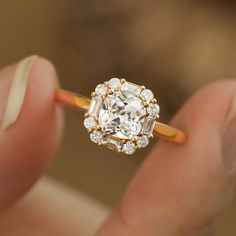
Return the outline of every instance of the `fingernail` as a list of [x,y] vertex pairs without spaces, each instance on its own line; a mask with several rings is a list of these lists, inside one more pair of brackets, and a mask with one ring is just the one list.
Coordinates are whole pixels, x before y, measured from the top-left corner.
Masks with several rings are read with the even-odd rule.
[[36,61],[38,57],[38,56],[33,55],[22,60],[18,63],[16,70],[13,77],[11,86],[7,101],[6,108],[3,116],[3,120],[1,125],[0,128],[0,133],[2,133],[3,132],[13,124],[14,124],[18,117],[20,113],[22,106],[24,102],[24,99],[27,88],[28,83],[32,68]]
[[236,170],[236,96],[235,96],[232,102],[230,110],[226,119],[225,128],[223,136],[223,153],[225,165],[228,168],[232,170]]

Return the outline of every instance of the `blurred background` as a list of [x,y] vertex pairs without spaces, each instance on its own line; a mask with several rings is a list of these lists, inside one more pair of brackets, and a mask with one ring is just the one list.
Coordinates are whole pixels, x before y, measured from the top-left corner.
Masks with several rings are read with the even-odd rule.
[[[234,1],[226,0],[205,1],[185,0],[148,0],[144,1],[130,0],[104,0],[96,1],[74,0],[25,0],[17,1],[10,0],[1,2],[0,13],[0,66],[11,63],[31,54],[38,54],[52,60],[56,67],[63,88],[88,96],[98,83],[115,76],[125,78],[132,82],[139,84],[144,84],[155,92],[161,106],[161,121],[168,121],[185,101],[190,96],[198,89],[207,83],[224,78],[236,78],[236,30],[236,5]],[[120,158],[118,154],[108,150],[100,148],[90,142],[88,135],[83,126],[83,114],[74,110],[66,109],[66,124],[63,144],[57,158],[49,172],[49,175],[77,189],[81,190],[109,206],[114,206],[119,200],[134,173],[151,147],[139,153],[127,161]],[[218,234],[219,235],[236,235],[236,230],[234,226],[236,217],[236,206],[233,206]]]

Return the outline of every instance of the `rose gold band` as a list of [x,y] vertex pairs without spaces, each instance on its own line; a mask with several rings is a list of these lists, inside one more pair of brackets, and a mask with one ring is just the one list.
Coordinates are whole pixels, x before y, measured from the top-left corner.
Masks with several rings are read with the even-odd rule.
[[[58,89],[56,92],[55,96],[57,101],[80,109],[84,111],[87,111],[90,104],[90,99],[86,97],[67,91],[66,90]],[[186,140],[186,134],[182,131],[168,125],[158,122],[157,122],[154,129],[153,134],[164,138],[179,144],[184,143]]]

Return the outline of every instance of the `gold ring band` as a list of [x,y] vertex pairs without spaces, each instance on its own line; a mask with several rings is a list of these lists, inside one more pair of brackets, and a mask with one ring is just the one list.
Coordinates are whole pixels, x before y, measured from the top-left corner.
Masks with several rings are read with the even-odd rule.
[[[56,100],[61,103],[80,109],[86,112],[87,112],[88,109],[90,105],[91,99],[88,98],[81,95],[70,92],[65,90],[59,89],[57,89],[55,93]],[[174,142],[180,144],[184,143],[186,140],[186,134],[182,131],[180,130],[165,124],[158,122],[157,121],[153,131],[153,134],[164,138]]]

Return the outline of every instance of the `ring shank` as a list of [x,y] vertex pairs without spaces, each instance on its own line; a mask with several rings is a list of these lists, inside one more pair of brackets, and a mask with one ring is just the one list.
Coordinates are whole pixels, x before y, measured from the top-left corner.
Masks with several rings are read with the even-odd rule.
[[[56,101],[66,104],[84,111],[86,112],[88,110],[90,103],[90,99],[86,97],[61,89],[57,89],[55,93]],[[157,122],[154,128],[153,134],[159,136],[179,144],[184,143],[186,139],[186,134],[182,131],[180,130],[165,124],[158,122]]]

